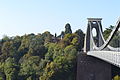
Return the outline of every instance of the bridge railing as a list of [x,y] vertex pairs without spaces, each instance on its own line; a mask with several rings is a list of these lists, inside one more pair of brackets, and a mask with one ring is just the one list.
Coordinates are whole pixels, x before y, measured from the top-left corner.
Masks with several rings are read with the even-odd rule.
[[93,56],[101,59],[108,62],[109,63],[110,63],[116,66],[120,67],[120,52],[106,51],[89,51],[87,54],[91,56]]

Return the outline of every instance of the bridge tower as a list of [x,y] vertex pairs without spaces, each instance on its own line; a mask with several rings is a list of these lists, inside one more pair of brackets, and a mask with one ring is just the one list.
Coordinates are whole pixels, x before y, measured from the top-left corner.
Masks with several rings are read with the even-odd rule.
[[[108,51],[112,48],[108,45],[112,37],[111,36],[113,36],[114,33],[115,35],[114,31],[116,31],[118,27],[115,29],[114,29],[113,33],[112,33],[108,39],[108,40],[105,41],[102,32],[103,34],[102,26],[101,22],[102,18],[88,18],[87,32],[86,33],[84,45],[84,52],[79,53],[77,60],[77,80],[113,80],[111,79],[115,76],[113,75],[120,74],[116,72],[116,69],[119,73],[120,72],[118,68],[113,66],[111,65],[113,64],[111,64],[106,61],[103,60],[105,59],[106,60],[105,56],[100,57],[99,59],[98,55],[97,57],[89,54],[90,52],[95,55],[97,55],[96,53],[98,53],[99,56],[99,51]],[[93,34],[93,29],[97,30],[96,31],[96,36],[93,36],[94,32]],[[101,52],[100,55],[102,54]],[[105,55],[107,55],[106,53]],[[103,57],[104,59],[102,59]]]
[[[98,47],[101,47],[99,46],[103,45],[104,41],[103,41],[101,33],[103,33],[101,22],[102,18],[88,18],[88,25],[86,34],[85,38],[84,47],[84,52],[90,51],[93,50],[93,46],[92,48],[93,44],[92,45],[93,41],[92,38],[94,33],[92,33],[92,30],[95,29],[96,31],[96,36],[94,38],[96,39],[94,39],[96,43],[97,44],[94,44]],[[96,42],[96,41],[97,41],[98,42]]]

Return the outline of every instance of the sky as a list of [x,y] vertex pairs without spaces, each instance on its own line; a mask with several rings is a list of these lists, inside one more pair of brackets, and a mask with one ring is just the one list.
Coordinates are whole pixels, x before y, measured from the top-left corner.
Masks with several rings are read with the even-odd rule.
[[81,29],[85,32],[86,32],[87,24],[87,18],[103,18],[102,23],[104,30],[107,26],[108,27],[111,25],[115,25],[116,22],[120,16],[120,4],[119,6],[120,0],[0,0],[0,38],[1,38],[5,35],[12,37],[13,36],[19,35],[21,36],[25,34],[36,33],[34,34],[42,33],[46,31],[50,31],[53,34],[57,33],[58,36],[62,31],[66,30],[65,29],[65,24],[70,23],[73,32],[74,32],[79,29]]

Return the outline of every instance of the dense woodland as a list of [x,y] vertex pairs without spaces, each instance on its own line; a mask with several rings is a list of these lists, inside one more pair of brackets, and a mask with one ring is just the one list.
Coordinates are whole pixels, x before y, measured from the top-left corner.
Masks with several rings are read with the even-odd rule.
[[[76,59],[78,52],[79,52],[83,50],[84,39],[85,35],[81,29],[76,30],[76,32],[72,33],[71,27],[69,23],[65,25],[65,31],[62,31],[60,35],[57,36],[57,34],[53,35],[49,32],[47,31],[41,34],[38,34],[36,35],[32,33],[33,34],[26,34],[22,36],[18,36],[12,37],[4,36],[3,39],[0,40],[0,80],[75,80],[76,76]],[[111,28],[107,28],[104,32],[104,36],[106,39],[111,31]]]

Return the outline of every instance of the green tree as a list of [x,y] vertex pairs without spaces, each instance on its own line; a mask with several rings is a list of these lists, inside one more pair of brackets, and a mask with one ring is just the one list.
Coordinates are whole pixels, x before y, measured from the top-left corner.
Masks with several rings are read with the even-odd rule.
[[64,48],[69,45],[74,45],[75,43],[75,39],[74,39],[75,37],[78,41],[76,41],[76,45],[78,43],[79,45],[79,41],[78,38],[79,40],[79,36],[77,34],[73,33],[74,34],[66,34],[62,40],[61,41],[59,45],[60,45]]
[[[117,31],[117,32],[114,36],[112,40],[110,41],[110,45],[114,47],[120,47],[120,31]],[[103,34],[105,39],[107,39],[112,31],[112,30],[114,26],[110,26],[108,29],[107,27]]]
[[44,58],[45,54],[47,51],[46,47],[44,46],[42,40],[38,39],[39,38],[35,38],[30,42],[28,54],[32,56],[41,56],[39,57]]
[[11,39],[6,35],[4,35],[2,39],[3,42],[9,41]]
[[4,69],[6,77],[7,80],[17,80],[17,75],[18,77],[17,73],[18,75],[18,64],[17,66],[16,62],[14,58],[9,58],[11,57],[7,58],[7,60],[5,62]]
[[9,56],[14,57],[16,57],[17,53],[17,49],[15,48],[18,46],[15,46],[13,41],[7,41],[6,43],[5,41],[2,47],[2,54],[4,58],[3,57],[4,60],[8,58]]
[[5,63],[4,62],[0,62],[0,80],[6,80],[6,76],[4,70]]
[[69,23],[68,22],[65,26],[65,34],[69,34],[67,33],[71,34],[72,32],[71,27]]
[[[28,80],[31,76],[32,80],[38,79],[36,78],[40,75],[38,74],[39,70],[39,64],[40,60],[39,56],[32,56],[30,57],[29,58],[24,60],[21,64],[21,68],[19,73],[19,77],[20,75],[24,80],[28,78]],[[21,80],[21,79],[20,78],[20,80]]]
[[42,34],[42,38],[44,39],[44,43],[46,44],[53,41],[52,40],[53,35],[51,34],[49,34],[51,33],[47,31]]
[[114,78],[114,80],[120,80],[120,76],[116,75]]
[[[79,29],[74,33],[78,35],[79,36],[75,39],[74,43],[76,40],[77,44],[76,47],[77,45],[77,50],[80,51],[83,49],[84,45],[84,39],[85,35],[81,29]],[[78,41],[77,42],[77,40],[78,40]]]
[[106,29],[103,33],[104,38],[107,39],[112,31],[112,30],[114,26],[111,25],[108,29],[107,27]]
[[[57,42],[54,42],[54,37],[51,33],[47,31],[41,34],[38,34],[36,35],[32,33],[30,34],[26,34],[22,36],[9,37],[7,36],[0,40],[0,79],[3,80],[75,80],[76,75],[76,61],[77,51],[78,51],[82,50],[83,46],[84,37],[84,33],[80,29],[73,33],[72,32],[70,24],[69,23],[65,25],[65,33],[64,30],[60,36],[55,36]],[[62,39],[59,38],[62,37]]]
[[54,43],[50,43],[47,45],[46,46],[48,49],[47,54],[46,52],[45,59],[48,60],[53,61],[54,49],[56,46],[56,44]]
[[77,51],[73,45],[69,45],[71,46],[67,46],[64,51],[60,52],[62,51],[57,49],[59,49],[59,46],[56,50],[54,47],[54,51],[53,54],[57,54],[56,58],[55,56],[53,60],[54,61],[52,61],[48,63],[47,64],[45,68],[44,69],[44,73],[40,76],[40,80],[62,80],[60,79],[67,80],[75,80],[75,75],[76,61],[76,57]]

